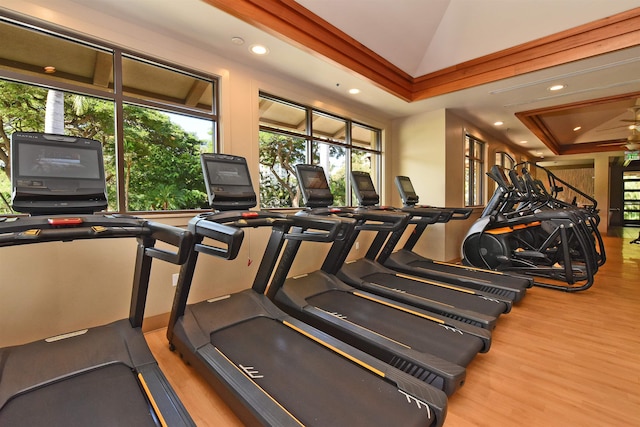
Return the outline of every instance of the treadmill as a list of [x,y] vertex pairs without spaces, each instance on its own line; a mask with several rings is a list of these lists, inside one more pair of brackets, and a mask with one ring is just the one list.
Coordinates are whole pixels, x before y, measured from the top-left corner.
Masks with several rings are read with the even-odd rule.
[[[272,212],[248,210],[257,204],[246,161],[243,157],[219,154],[203,154],[201,158],[210,203],[216,211],[199,215],[190,220],[188,228],[195,234],[195,246],[181,270],[167,334],[170,345],[209,382],[246,425],[292,426],[311,425],[385,426],[392,425],[415,426],[439,426],[443,424],[446,411],[446,395],[441,391],[287,315],[275,306],[264,294],[285,239],[329,241],[340,234],[343,223],[326,218],[306,218]],[[186,303],[200,253],[230,260],[237,258],[246,227],[269,227],[272,231],[251,289],[190,304]]]
[[[137,238],[137,250],[129,318],[103,325],[70,332],[29,343],[0,348],[0,426],[52,426],[195,426],[153,357],[141,331],[152,260],[156,258],[176,264],[184,262],[192,244],[192,235],[185,230],[133,217],[94,213],[96,208],[106,207],[106,202],[101,145],[97,141],[58,135],[20,132],[12,134],[11,141],[14,209],[31,211],[33,216],[0,217],[0,248],[49,242],[91,239]],[[176,247],[175,252],[154,247],[157,240]],[[29,284],[13,284],[15,290]],[[89,287],[92,283],[78,283]]]
[[[502,300],[481,292],[430,279],[421,278],[392,270],[377,262],[372,254],[375,250],[370,250],[365,258],[345,263],[348,252],[356,241],[358,233],[354,233],[340,255],[334,259],[333,270],[337,271],[336,275],[344,282],[356,288],[368,291],[398,301],[434,312],[473,325],[492,330],[499,316],[510,311],[511,305],[509,301]],[[425,219],[431,223],[433,213],[440,210],[431,208],[425,209],[415,208],[411,214],[390,208],[376,206],[379,200],[369,173],[353,171],[352,185],[363,205],[355,211],[359,213],[383,211],[398,215],[411,215],[415,221],[421,221]],[[377,246],[378,235],[371,246]],[[384,230],[382,236],[389,235],[388,230]]]
[[[348,209],[333,208],[325,209],[326,204],[331,204],[332,196],[322,167],[311,165],[295,165],[307,210],[299,212],[295,217],[311,217],[319,215],[341,221],[345,230],[333,243],[322,269],[311,273],[293,277],[286,277],[301,245],[301,240],[287,240],[286,245],[267,294],[279,306],[291,315],[348,343],[452,395],[465,381],[465,368],[478,352],[487,352],[490,346],[490,331],[349,286],[338,279],[327,267],[333,265],[332,258],[336,257],[343,248],[343,242],[349,240],[356,227],[370,227],[360,223],[362,215],[356,215]],[[375,228],[403,226],[406,216],[390,215],[385,212],[364,213],[368,220],[376,222]]]
[[[526,289],[532,286],[534,281],[529,278],[518,277],[500,272],[433,260],[420,256],[412,250],[426,229],[426,225],[422,227],[416,226],[402,248],[395,250],[396,245],[403,233],[392,236],[377,257],[377,261],[387,267],[397,271],[424,278],[444,281],[455,285],[480,291],[514,302],[519,302],[526,293]],[[395,182],[399,192],[405,208],[424,207],[418,204],[419,199],[409,177],[403,176],[397,176]],[[463,215],[457,216],[453,215],[450,220],[465,219]]]

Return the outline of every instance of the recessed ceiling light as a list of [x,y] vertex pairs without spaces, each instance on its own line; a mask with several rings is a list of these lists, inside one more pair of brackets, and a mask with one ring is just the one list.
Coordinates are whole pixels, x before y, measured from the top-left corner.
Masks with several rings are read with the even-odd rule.
[[556,91],[561,90],[567,87],[563,84],[557,84],[549,87],[548,90],[552,91]]
[[250,47],[250,51],[255,54],[258,55],[264,55],[268,53],[270,51],[265,46],[259,45],[253,45]]
[[497,121],[493,123],[495,124],[493,125],[498,126],[502,126],[504,123],[501,121]]
[[522,144],[526,144],[529,142],[525,140],[522,140],[518,143]]
[[351,88],[353,89],[349,89],[348,92],[350,94],[356,94],[360,93],[360,90],[356,88]]
[[581,128],[581,126],[577,126],[573,128],[573,131],[579,131]]
[[232,43],[238,45],[243,45],[245,42],[243,38],[239,37],[232,37],[231,40]]
[[44,72],[48,74],[52,74],[56,72],[56,67],[52,66],[45,66],[44,68]]

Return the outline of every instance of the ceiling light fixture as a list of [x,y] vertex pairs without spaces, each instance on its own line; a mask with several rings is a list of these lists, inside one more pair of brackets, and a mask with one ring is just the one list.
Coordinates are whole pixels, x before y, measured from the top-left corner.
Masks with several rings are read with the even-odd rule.
[[493,123],[495,124],[493,125],[497,126],[501,126],[505,123],[501,121],[497,121]]
[[573,128],[573,131],[579,131],[581,128],[581,126],[577,126]]
[[265,55],[270,51],[265,46],[261,45],[253,45],[249,48],[251,52],[257,55]]
[[360,93],[360,90],[356,88],[351,88],[353,89],[349,89],[348,92],[349,94],[353,94],[354,95]]
[[520,143],[521,144],[526,144],[529,142],[525,140],[521,140]]
[[563,84],[557,84],[549,87],[548,88],[549,91],[556,91],[561,90],[567,87]]
[[44,72],[48,74],[52,74],[56,72],[56,67],[52,66],[45,66],[44,68]]
[[245,42],[243,38],[239,37],[232,37],[231,40],[232,43],[238,45],[243,45]]

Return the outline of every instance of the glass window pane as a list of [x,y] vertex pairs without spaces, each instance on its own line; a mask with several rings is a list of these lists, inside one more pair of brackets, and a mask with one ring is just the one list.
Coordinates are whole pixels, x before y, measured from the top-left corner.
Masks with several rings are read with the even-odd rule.
[[624,180],[623,185],[624,190],[640,190],[640,181],[625,181]]
[[213,105],[213,83],[206,80],[141,60],[123,56],[122,61],[123,85],[123,93],[130,97],[169,104],[210,113],[214,112]]
[[342,119],[338,119],[334,117],[314,111],[312,115],[312,126],[314,139],[321,140],[325,142],[335,142],[346,143],[346,121]]
[[477,159],[482,159],[482,144],[477,142],[473,144],[473,157]]
[[97,87],[103,90],[112,91],[113,83],[113,56],[112,52],[42,32],[5,22],[0,22],[0,54],[0,66],[4,69],[18,72],[31,76],[44,77],[55,82],[71,82],[78,86]]
[[306,111],[304,108],[283,102],[280,102],[269,98],[261,97],[259,102],[260,120],[260,125],[296,133],[305,134],[307,130],[306,121]]
[[276,133],[261,131],[259,135],[260,141],[259,153],[260,183],[260,208],[299,207],[302,202],[294,167],[297,163],[305,163],[306,151],[306,144],[304,139]]
[[369,128],[358,124],[352,124],[352,145],[375,150],[378,150],[379,131],[374,129]]
[[333,206],[346,206],[346,151],[343,147],[327,144],[318,143],[314,144],[313,157],[313,163],[322,166],[329,180],[329,184],[334,200]]
[[640,200],[640,191],[624,191],[624,200]]
[[199,155],[207,146],[193,133],[184,129],[179,124],[173,123],[168,114],[161,111],[143,107],[125,104],[124,109],[125,126],[124,131],[124,170],[125,201],[128,211],[139,211],[198,209],[207,207],[206,194],[202,177]]
[[470,206],[471,204],[470,193],[470,169],[469,162],[470,162],[468,158],[465,158],[464,177],[464,202],[465,206]]

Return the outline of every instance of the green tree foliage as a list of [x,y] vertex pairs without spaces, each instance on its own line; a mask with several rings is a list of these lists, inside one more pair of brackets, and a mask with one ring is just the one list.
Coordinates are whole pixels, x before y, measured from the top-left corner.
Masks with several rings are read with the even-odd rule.
[[[200,208],[206,205],[206,195],[200,167],[199,156],[203,141],[171,122],[167,114],[146,108],[128,105],[124,109],[125,117],[124,140],[125,198],[128,210],[184,209]],[[0,163],[5,172],[0,179],[0,192],[8,201],[10,188],[10,135],[17,131],[43,132],[47,90],[29,85],[0,81]],[[65,94],[65,134],[94,139],[102,142],[110,209],[115,210],[117,201],[117,177],[116,168],[114,102],[79,95]],[[8,208],[0,199],[0,212],[9,212]]]
[[260,172],[260,204],[262,208],[295,207],[300,206],[300,192],[297,182],[295,171],[296,164],[305,162],[305,139],[267,132],[260,132],[259,154]]

